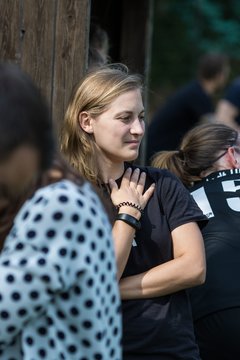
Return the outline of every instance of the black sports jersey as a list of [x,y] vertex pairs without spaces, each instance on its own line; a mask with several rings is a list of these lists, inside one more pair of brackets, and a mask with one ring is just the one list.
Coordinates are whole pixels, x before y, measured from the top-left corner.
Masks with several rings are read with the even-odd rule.
[[194,288],[189,291],[192,305],[194,321],[213,312],[227,308],[236,306],[240,306],[240,283],[239,279],[240,271],[240,169],[233,169],[213,173],[191,188],[191,193],[197,203],[204,213],[208,216],[209,220],[208,224],[202,230],[206,250],[207,268],[206,282],[202,285]]
[[[169,295],[147,299],[127,300],[122,302],[123,322],[123,360],[150,360],[171,359],[175,358],[187,360],[194,360],[199,359],[199,352],[195,340],[189,299],[186,291],[184,290]],[[198,207],[180,181],[168,171],[147,167],[141,169],[147,172],[146,189],[151,183],[156,182],[154,193],[144,210],[144,214],[141,218],[142,229],[137,231],[123,277],[141,273],[172,259],[173,255],[171,231],[179,226],[192,221],[201,221],[206,219]]]

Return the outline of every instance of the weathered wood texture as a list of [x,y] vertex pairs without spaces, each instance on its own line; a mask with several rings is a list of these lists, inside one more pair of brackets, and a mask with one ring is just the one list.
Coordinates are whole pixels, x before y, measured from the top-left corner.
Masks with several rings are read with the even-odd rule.
[[16,63],[29,74],[42,91],[46,97],[52,110],[53,118],[56,121],[57,129],[61,122],[73,87],[85,72],[87,60],[89,30],[90,8],[90,0],[0,0],[0,58],[4,61],[12,61]]
[[53,55],[54,33],[55,1],[41,0],[43,1],[25,0],[20,3],[20,14],[21,18],[20,39],[21,67],[32,76],[37,85],[41,88],[51,105],[52,81],[52,72],[54,59]]
[[0,3],[0,58],[4,60],[15,61],[13,62],[19,63],[21,58],[20,49],[20,10],[18,2],[15,0],[11,0],[7,1],[1,0]]
[[70,1],[62,0],[57,2],[57,11],[55,33],[55,59],[54,70],[53,93],[53,102],[55,105],[54,119],[59,122],[62,114],[65,109],[71,93],[74,86],[85,72],[87,66],[88,52],[89,29],[90,15],[90,4],[89,0],[78,0]]

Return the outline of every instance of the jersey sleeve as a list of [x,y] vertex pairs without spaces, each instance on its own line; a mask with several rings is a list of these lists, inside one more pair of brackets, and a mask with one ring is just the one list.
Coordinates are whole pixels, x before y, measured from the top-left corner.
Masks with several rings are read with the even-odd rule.
[[192,197],[189,192],[180,181],[176,176],[167,171],[166,171],[159,186],[159,195],[162,206],[164,213],[167,218],[170,230],[172,231],[179,226],[191,222],[197,222],[201,228],[208,222],[207,218]]

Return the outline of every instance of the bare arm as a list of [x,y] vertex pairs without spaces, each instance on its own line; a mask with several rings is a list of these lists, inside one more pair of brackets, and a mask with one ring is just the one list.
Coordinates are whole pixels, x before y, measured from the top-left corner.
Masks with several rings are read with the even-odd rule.
[[216,117],[217,121],[225,124],[237,130],[238,131],[240,131],[240,126],[236,123],[235,118],[238,114],[239,112],[238,108],[228,101],[223,99],[219,101],[219,102],[216,109]]
[[[121,184],[119,188],[114,180],[110,180],[109,182],[111,189],[111,197],[112,201],[115,206],[122,202],[128,201],[140,206],[143,210],[144,209],[149,199],[152,196],[155,186],[153,183],[144,193],[144,188],[146,179],[146,175],[144,172],[140,173],[139,169],[135,169],[133,173],[130,168],[125,171]],[[118,280],[121,277],[127,262],[130,252],[135,233],[135,229],[129,225],[122,221],[118,220],[114,222],[113,231],[113,237],[114,241],[117,264],[118,276]],[[119,213],[124,213],[132,216],[139,220],[141,216],[140,211],[130,206],[123,206],[119,209]]]
[[[122,221],[116,221],[113,227],[113,232],[112,230],[113,235],[115,251],[116,258],[117,264],[117,275],[118,281],[121,277],[125,267],[131,250],[132,244],[135,234],[135,229],[130,226]],[[128,213],[130,214],[130,210]]]
[[122,299],[136,299],[162,296],[168,294],[190,287],[202,284],[205,280],[206,267],[204,246],[202,236],[198,226],[195,222],[191,222],[178,227],[172,231],[173,248],[174,254],[174,259],[153,268],[146,272],[125,278],[120,281],[120,290]]

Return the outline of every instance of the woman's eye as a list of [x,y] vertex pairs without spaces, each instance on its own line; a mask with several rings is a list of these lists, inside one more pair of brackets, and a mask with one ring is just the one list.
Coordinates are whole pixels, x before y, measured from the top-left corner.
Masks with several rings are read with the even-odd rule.
[[145,116],[143,115],[139,117],[140,122],[141,121],[145,121]]
[[131,121],[129,120],[132,119],[128,116],[129,117],[124,117],[118,118],[121,120],[125,122]]

